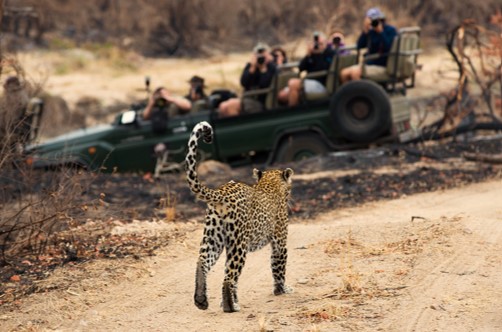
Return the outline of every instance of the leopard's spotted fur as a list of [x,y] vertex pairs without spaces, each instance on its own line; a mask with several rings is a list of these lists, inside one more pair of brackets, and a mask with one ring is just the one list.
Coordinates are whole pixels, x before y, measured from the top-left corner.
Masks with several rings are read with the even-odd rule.
[[208,309],[208,303],[206,288],[206,280],[208,272],[216,262],[225,247],[226,257],[225,275],[222,288],[223,308],[225,312],[240,311],[237,294],[237,283],[246,259],[247,253],[257,250],[270,243],[272,247],[271,267],[274,280],[274,294],[278,295],[292,291],[289,287],[285,285],[285,273],[287,257],[287,235],[288,215],[287,204],[290,194],[293,169],[260,171],[254,168],[253,174],[257,182],[252,186],[242,183],[231,181],[216,189],[211,189],[200,183],[196,170],[196,157],[198,145],[198,140],[202,135],[205,143],[211,143],[213,134],[212,127],[206,122],[201,122],[194,127],[188,145],[188,151],[186,157],[186,168],[187,180],[190,188],[197,198],[207,202],[207,211],[205,219],[205,226],[200,248],[196,271],[196,284],[194,298],[195,305],[200,309]]

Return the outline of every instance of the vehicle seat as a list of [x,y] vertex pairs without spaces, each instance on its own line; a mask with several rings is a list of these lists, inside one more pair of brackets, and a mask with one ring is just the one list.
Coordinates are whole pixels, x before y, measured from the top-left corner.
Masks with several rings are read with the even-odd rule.
[[255,98],[260,95],[266,94],[265,105],[265,110],[270,110],[278,107],[279,103],[277,97],[280,90],[288,85],[289,79],[293,78],[298,77],[298,73],[291,69],[286,69],[284,70],[279,70],[273,78],[269,87],[267,88],[253,90],[244,92],[242,97],[250,98]]
[[[414,87],[414,77],[417,66],[417,60],[418,56],[421,52],[420,45],[420,28],[416,27],[409,28],[404,28],[400,29],[398,34],[394,40],[392,45],[388,57],[386,69],[376,74],[371,74],[367,73],[363,65],[363,77],[379,83],[389,84],[393,87],[389,90],[394,90],[396,83],[403,83],[405,87]],[[405,83],[407,79],[411,79],[411,83]]]
[[199,100],[192,102],[192,106],[190,112],[194,114],[197,113],[202,110],[208,109],[210,108],[208,100],[205,98],[206,99]]
[[357,64],[358,60],[358,55],[356,51],[350,54],[346,54],[335,56],[334,60],[336,61],[335,65],[335,69],[330,77],[328,77],[327,84],[327,88],[331,96],[335,92],[341,84],[340,73],[343,69],[351,66]]
[[322,77],[327,75],[326,81],[326,85],[327,93],[304,94],[304,100],[310,101],[322,99],[327,98],[333,94],[336,90],[340,84],[339,74],[342,69],[348,67],[357,63],[357,54],[344,54],[342,55],[335,55],[329,69],[324,71],[320,71],[307,74],[305,77],[310,79],[313,78]]
[[273,89],[267,93],[266,105],[267,109],[271,109],[279,107],[278,96],[279,92],[284,88],[288,86],[289,80],[293,78],[298,78],[299,76],[298,72],[290,68],[290,69],[279,70],[279,71],[273,81],[272,84]]

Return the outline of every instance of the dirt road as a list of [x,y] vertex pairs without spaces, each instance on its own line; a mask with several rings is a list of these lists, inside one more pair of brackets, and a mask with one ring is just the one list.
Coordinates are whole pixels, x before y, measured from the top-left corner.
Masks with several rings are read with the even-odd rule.
[[441,192],[426,193],[349,209],[335,210],[308,222],[293,221],[290,228],[287,280],[295,290],[293,294],[276,297],[272,294],[272,280],[269,265],[269,248],[250,255],[239,284],[241,313],[224,314],[220,307],[223,260],[219,261],[209,276],[209,309],[201,312],[193,305],[194,269],[202,227],[195,224],[177,225],[173,223],[156,226],[187,233],[177,243],[166,247],[156,256],[143,261],[98,261],[57,270],[45,283],[56,286],[45,294],[34,294],[19,303],[17,308],[0,309],[0,330],[61,331],[375,331],[502,331],[502,180],[497,180]]

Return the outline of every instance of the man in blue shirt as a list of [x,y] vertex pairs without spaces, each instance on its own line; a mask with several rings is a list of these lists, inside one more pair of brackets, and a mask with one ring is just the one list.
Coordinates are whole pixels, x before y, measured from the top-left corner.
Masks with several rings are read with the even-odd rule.
[[[386,24],[384,13],[378,8],[372,8],[367,11],[362,32],[358,39],[357,44],[358,49],[367,48],[367,54],[370,55],[378,54],[382,56],[366,61],[365,69],[368,75],[371,76],[381,71],[385,71],[387,63],[388,56],[394,39],[397,35],[396,27]],[[341,73],[341,79],[342,83],[352,80],[361,79],[362,71],[361,63],[353,66],[343,69]]]

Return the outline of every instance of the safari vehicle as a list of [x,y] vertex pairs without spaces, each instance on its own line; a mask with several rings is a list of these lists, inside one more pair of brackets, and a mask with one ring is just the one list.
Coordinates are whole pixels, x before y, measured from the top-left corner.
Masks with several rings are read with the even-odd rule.
[[141,113],[142,107],[133,108],[117,116],[114,123],[76,131],[28,148],[30,160],[35,167],[54,167],[71,164],[94,169],[100,168],[106,171],[140,171],[160,173],[181,168],[185,155],[187,142],[193,126],[200,121],[208,121],[214,128],[214,141],[212,145],[202,144],[200,158],[218,160],[234,166],[246,164],[271,164],[293,161],[333,151],[359,148],[391,141],[403,141],[410,138],[410,113],[406,96],[406,90],[414,87],[420,34],[420,28],[404,28],[399,31],[389,55],[386,74],[379,77],[368,77],[341,85],[338,78],[341,69],[359,62],[359,53],[353,48],[349,54],[335,56],[330,69],[326,71],[313,73],[308,76],[326,75],[328,93],[320,95],[304,95],[299,106],[292,108],[279,105],[277,98],[278,91],[287,84],[288,79],[299,76],[293,68],[284,68],[279,71],[269,88],[246,93],[244,97],[251,98],[266,93],[266,111],[225,118],[219,118],[216,108],[221,99],[218,90],[211,94],[212,105],[186,115],[173,116],[160,125],[142,119]]

